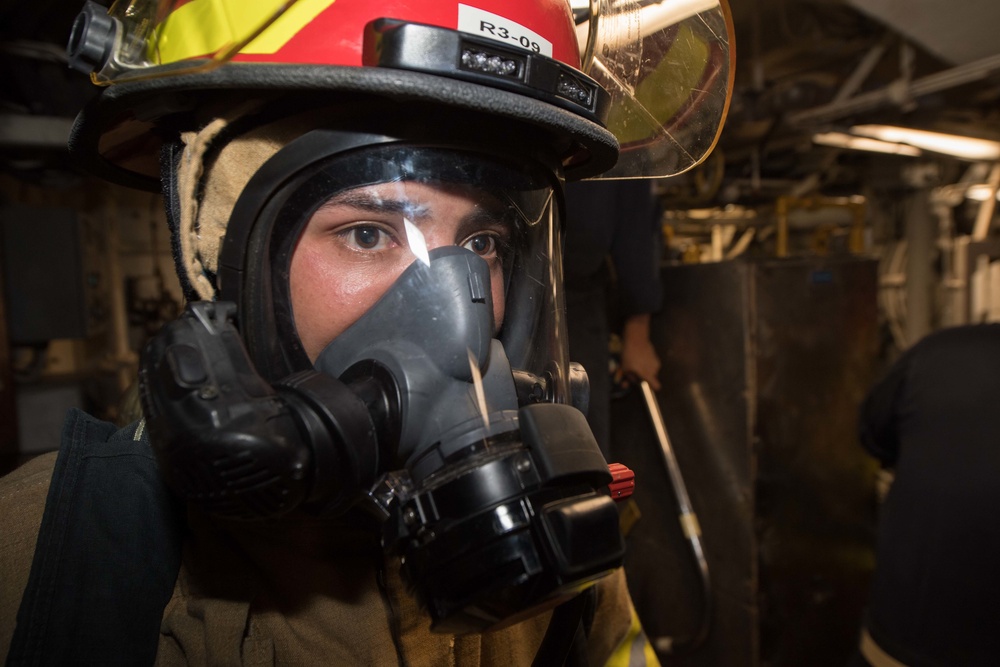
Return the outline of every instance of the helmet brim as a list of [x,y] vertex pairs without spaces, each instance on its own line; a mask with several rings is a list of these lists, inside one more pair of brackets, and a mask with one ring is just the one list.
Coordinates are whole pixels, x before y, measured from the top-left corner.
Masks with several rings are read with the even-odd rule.
[[349,104],[355,99],[378,99],[383,104],[398,105],[400,113],[427,113],[426,123],[436,123],[433,109],[451,109],[486,134],[501,126],[506,133],[518,127],[529,128],[534,139],[540,136],[548,149],[562,164],[565,179],[576,180],[595,176],[613,167],[618,157],[618,143],[613,134],[598,124],[557,106],[526,96],[473,83],[417,72],[366,67],[231,63],[208,72],[148,79],[110,86],[88,104],[77,117],[70,138],[70,153],[85,170],[120,185],[158,192],[160,146],[180,131],[197,128],[198,110],[213,105],[243,103],[252,99],[295,99],[301,110],[316,104]]

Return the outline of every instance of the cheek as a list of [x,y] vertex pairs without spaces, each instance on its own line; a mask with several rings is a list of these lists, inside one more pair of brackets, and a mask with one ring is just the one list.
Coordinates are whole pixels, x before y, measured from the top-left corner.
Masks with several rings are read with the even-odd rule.
[[290,289],[293,313],[298,334],[309,359],[314,362],[322,350],[335,338],[363,315],[378,299],[394,278],[381,271],[355,267],[347,268],[330,253],[309,243],[300,243],[293,256],[290,269]]
[[491,271],[491,287],[494,316],[494,326],[496,331],[499,331],[503,323],[505,312],[504,276],[501,267]]

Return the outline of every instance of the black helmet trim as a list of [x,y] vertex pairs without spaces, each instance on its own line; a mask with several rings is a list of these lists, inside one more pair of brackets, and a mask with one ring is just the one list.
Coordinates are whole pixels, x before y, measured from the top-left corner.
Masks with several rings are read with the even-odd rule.
[[[158,166],[159,144],[174,137],[178,131],[196,129],[198,110],[235,99],[288,99],[293,96],[300,111],[320,102],[350,104],[359,96],[401,106],[399,113],[405,114],[411,104],[428,111],[444,107],[468,113],[467,122],[473,126],[509,122],[539,129],[562,160],[567,181],[594,176],[612,167],[617,159],[618,143],[614,136],[603,127],[572,112],[523,95],[468,82],[403,70],[331,66],[247,64],[233,63],[210,72],[122,83],[108,88],[86,106],[77,119],[70,137],[70,152],[89,171],[119,184],[154,191],[159,189]],[[437,120],[430,114],[424,122],[432,124]]]

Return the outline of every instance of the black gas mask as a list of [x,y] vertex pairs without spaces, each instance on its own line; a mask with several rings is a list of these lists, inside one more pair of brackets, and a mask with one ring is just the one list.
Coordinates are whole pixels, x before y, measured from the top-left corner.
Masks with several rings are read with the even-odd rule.
[[217,516],[240,519],[273,518],[294,510],[327,514],[364,506],[382,518],[384,549],[401,557],[404,579],[431,615],[434,630],[459,633],[502,627],[569,598],[621,564],[624,548],[609,485],[613,479],[579,407],[586,408],[586,375],[569,370],[561,312],[557,183],[552,169],[448,148],[407,145],[388,137],[318,130],[288,144],[255,174],[234,208],[220,259],[220,301],[194,303],[152,341],[142,355],[140,386],[150,436],[166,481],[178,494]]

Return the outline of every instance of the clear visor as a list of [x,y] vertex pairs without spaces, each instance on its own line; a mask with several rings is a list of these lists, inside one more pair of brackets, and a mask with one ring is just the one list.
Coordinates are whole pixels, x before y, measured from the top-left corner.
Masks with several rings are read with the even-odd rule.
[[582,8],[588,18],[577,26],[584,70],[610,93],[612,105],[607,124],[622,145],[618,164],[600,178],[666,177],[682,173],[703,161],[716,144],[726,118],[734,80],[734,29],[726,0],[573,0],[573,6]]
[[[563,387],[568,360],[561,290],[561,258],[552,177],[472,154],[446,149],[391,146],[367,149],[334,158],[299,180],[283,200],[271,236],[272,296],[279,338],[296,339],[309,362],[384,299],[405,271],[415,264],[429,264],[434,250],[447,246],[461,247],[483,259],[488,267],[493,336],[502,342],[512,367],[539,375],[548,372]],[[420,331],[396,331],[394,336],[420,338]],[[409,302],[394,301],[392,308],[409,309]],[[427,282],[424,287],[429,293],[441,287]]]

